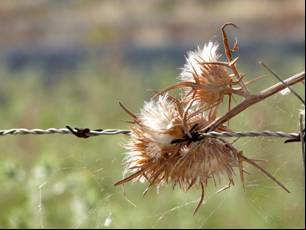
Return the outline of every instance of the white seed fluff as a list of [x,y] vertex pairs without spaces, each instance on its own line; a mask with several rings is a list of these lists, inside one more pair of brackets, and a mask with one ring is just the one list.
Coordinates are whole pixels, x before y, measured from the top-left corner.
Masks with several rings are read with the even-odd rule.
[[214,43],[210,41],[207,45],[206,43],[203,48],[198,47],[197,50],[193,51],[189,51],[187,54],[186,60],[186,64],[184,66],[180,75],[180,79],[182,80],[193,81],[193,77],[192,73],[197,72],[194,74],[201,75],[202,73],[200,62],[213,62],[218,61],[218,60],[221,56],[221,55],[217,53],[217,52],[219,45],[218,43]]

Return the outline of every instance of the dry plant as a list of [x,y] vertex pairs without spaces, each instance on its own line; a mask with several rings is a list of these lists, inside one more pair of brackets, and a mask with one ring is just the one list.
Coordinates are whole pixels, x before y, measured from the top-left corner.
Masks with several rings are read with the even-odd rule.
[[[179,82],[166,88],[152,97],[150,101],[146,103],[138,115],[134,114],[121,104],[122,108],[133,118],[129,141],[125,146],[127,153],[124,161],[126,169],[124,174],[126,177],[115,184],[120,185],[130,181],[149,182],[148,188],[162,186],[168,184],[173,187],[178,186],[185,191],[195,186],[201,189],[201,198],[194,212],[195,214],[204,200],[204,192],[208,182],[212,180],[215,186],[225,182],[224,190],[234,184],[234,168],[238,168],[241,180],[244,186],[244,163],[251,164],[289,193],[288,189],[280,182],[252,159],[247,158],[241,151],[237,149],[230,143],[219,137],[205,137],[203,134],[209,131],[230,131],[226,123],[247,108],[284,89],[305,79],[304,72],[295,75],[256,94],[251,94],[247,88],[248,82],[244,81],[237,68],[238,57],[232,58],[233,54],[237,49],[238,45],[236,41],[233,50],[230,47],[227,35],[225,30],[227,26],[237,26],[232,23],[226,23],[221,29],[223,38],[224,50],[226,61],[220,61],[221,54],[217,54],[218,44],[210,42],[202,48],[187,54],[186,63],[179,78]],[[224,102],[224,96],[229,96],[229,111],[218,118],[218,109],[220,104]],[[243,98],[242,102],[231,109],[231,98],[233,94]],[[168,91],[182,89],[181,94],[177,97],[170,96]]]

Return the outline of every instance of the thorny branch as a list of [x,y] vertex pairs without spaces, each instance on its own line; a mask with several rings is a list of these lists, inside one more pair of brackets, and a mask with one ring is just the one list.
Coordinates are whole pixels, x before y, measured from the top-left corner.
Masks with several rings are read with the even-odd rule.
[[204,132],[210,131],[215,129],[220,125],[234,117],[246,109],[255,104],[260,102],[269,97],[279,92],[287,87],[286,85],[290,86],[302,81],[305,80],[305,71],[303,71],[293,76],[288,78],[284,81],[287,84],[285,85],[281,82],[263,90],[257,94],[254,95],[250,95],[250,96],[246,98],[240,103],[233,108],[224,115],[219,118],[218,118],[204,129]]
[[[231,68],[233,72],[236,77],[241,89],[237,89],[233,91],[234,93],[239,92],[237,94],[246,98],[240,103],[233,108],[229,110],[226,114],[218,118],[209,125],[202,131],[206,132],[211,131],[215,129],[220,125],[228,121],[249,107],[275,94],[288,87],[290,90],[292,92],[305,104],[304,100],[298,95],[297,96],[295,92],[290,86],[302,81],[305,80],[305,71],[299,73],[291,77],[290,77],[283,81],[269,68],[261,62],[258,62],[267,69],[271,74],[277,78],[280,82],[268,88],[263,90],[257,94],[250,94],[245,84],[236,67],[236,64],[239,57],[235,58],[233,62],[232,57],[232,51],[236,51],[234,46],[234,50],[231,49],[229,43],[227,34],[224,29],[229,26],[232,26],[238,29],[238,27],[233,23],[229,22],[224,24],[221,28],[222,32],[224,47],[225,54],[228,62],[227,65]],[[237,46],[237,40],[234,45]]]
[[295,90],[293,90],[291,86],[287,85],[279,76],[266,65],[262,62],[260,60],[259,64],[263,66],[266,69],[278,80],[287,87],[288,87],[289,90],[304,104],[305,104],[305,102],[303,98],[297,93],[296,94]]

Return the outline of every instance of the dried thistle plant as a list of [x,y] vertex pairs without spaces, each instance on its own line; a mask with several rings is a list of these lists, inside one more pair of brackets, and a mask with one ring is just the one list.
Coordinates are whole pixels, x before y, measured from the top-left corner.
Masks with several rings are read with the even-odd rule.
[[[204,45],[203,49],[199,48],[195,51],[191,51],[187,53],[186,62],[179,78],[179,82],[168,87],[158,94],[159,95],[174,89],[183,89],[182,100],[189,102],[194,101],[200,105],[203,109],[203,111],[208,111],[208,117],[214,120],[217,116],[217,111],[218,107],[223,101],[226,94],[229,98],[228,106],[230,111],[232,93],[246,98],[250,94],[245,86],[259,79],[258,78],[248,82],[243,82],[243,77],[238,71],[236,67],[239,57],[232,59],[232,52],[238,50],[238,41],[235,42],[233,49],[230,48],[227,35],[224,29],[228,26],[233,26],[238,28],[234,23],[227,23],[223,25],[222,30],[224,49],[227,62],[219,61],[222,55],[218,53],[219,44],[216,42],[210,42]],[[233,73],[228,73],[230,69]],[[232,87],[236,85],[240,85],[237,87]]]
[[[287,191],[288,191],[284,186],[252,160],[242,155],[242,152],[238,150],[228,142],[220,138],[204,138],[201,134],[201,130],[209,125],[211,121],[207,119],[201,109],[196,109],[198,106],[193,107],[166,94],[157,98],[153,98],[150,102],[146,102],[139,115],[136,115],[127,110],[121,103],[121,106],[132,116],[133,121],[136,125],[132,127],[129,141],[125,147],[127,154],[125,158],[125,165],[126,169],[124,174],[128,176],[115,184],[119,185],[130,181],[149,182],[148,188],[154,186],[158,187],[167,184],[173,187],[178,186],[185,191],[188,191],[192,186],[201,187],[201,198],[196,208],[194,214],[198,209],[204,200],[204,191],[210,179],[212,180],[215,186],[225,182],[227,188],[234,184],[234,168],[238,168],[242,182],[244,184],[244,171],[242,163],[245,161],[253,165],[263,172],[267,175]],[[228,130],[223,124],[215,130],[220,131],[224,131]]]
[[[202,49],[188,53],[187,62],[180,76],[180,82],[169,87],[152,97],[150,101],[146,102],[139,115],[135,115],[120,103],[123,108],[133,119],[134,125],[131,129],[130,139],[125,146],[127,153],[124,163],[126,168],[125,173],[126,177],[115,184],[120,185],[130,181],[149,182],[148,188],[155,186],[159,187],[169,183],[173,188],[177,186],[186,191],[194,186],[201,189],[201,197],[194,213],[198,210],[203,201],[205,188],[210,180],[216,185],[225,183],[227,188],[234,184],[234,169],[238,168],[243,187],[245,171],[243,167],[244,162],[251,164],[288,192],[290,191],[268,172],[256,163],[256,160],[250,159],[243,155],[242,151],[238,150],[230,143],[221,138],[203,137],[203,133],[210,130],[221,131],[230,131],[225,123],[248,107],[278,92],[286,87],[302,80],[304,76],[295,76],[287,80],[286,86],[279,84],[262,91],[256,95],[252,95],[247,91],[246,84],[236,68],[238,58],[232,59],[232,51],[229,47],[227,36],[224,30],[227,25],[236,26],[231,23],[227,23],[222,28],[225,53],[228,62],[219,62],[220,56],[217,52],[218,44],[210,42]],[[230,111],[217,119],[217,110],[225,95],[230,95],[234,93],[241,96],[245,99]],[[178,99],[167,94],[168,90],[183,88],[183,92]],[[233,84],[239,84],[238,88],[233,88]],[[228,74],[228,69],[232,70],[233,74]]]
[[[138,116],[129,112],[137,125],[131,128],[131,136],[129,141],[125,147],[127,151],[127,155],[125,159],[126,169],[126,174],[130,175],[122,180],[116,183],[116,185],[122,184],[129,181],[149,181],[148,189],[153,185],[160,186],[167,184],[178,186],[185,191],[189,189],[194,185],[201,188],[202,192],[201,199],[196,209],[197,210],[203,201],[204,194],[204,190],[210,178],[216,185],[226,178],[228,186],[233,185],[234,167],[239,167],[242,177],[243,171],[241,163],[240,152],[224,140],[217,138],[203,138],[198,132],[211,122],[206,118],[204,114],[187,104],[165,94],[146,103]],[[222,131],[226,130],[226,127],[222,126],[216,130]]]
[[162,93],[164,93],[172,89],[183,88],[184,92],[181,99],[187,102],[194,101],[200,105],[205,110],[209,111],[208,115],[210,119],[216,118],[218,105],[223,102],[224,95],[231,95],[234,91],[232,87],[233,78],[228,73],[226,64],[218,62],[221,56],[217,52],[219,45],[218,43],[214,43],[210,41],[208,44],[204,45],[203,49],[199,48],[195,51],[191,51],[187,53],[186,62],[179,78],[180,82],[165,89]]

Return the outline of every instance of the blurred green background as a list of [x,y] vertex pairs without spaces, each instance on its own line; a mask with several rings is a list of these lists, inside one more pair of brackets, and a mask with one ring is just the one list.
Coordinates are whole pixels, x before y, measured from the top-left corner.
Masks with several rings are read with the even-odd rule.
[[[229,32],[231,39],[238,38],[240,49],[238,53],[240,57],[239,68],[249,80],[261,75],[267,76],[249,87],[253,93],[277,82],[256,63],[261,59],[284,78],[304,70],[305,55],[304,4],[303,0],[253,1],[140,1],[30,0],[18,1],[2,0],[0,7],[0,129],[19,128],[44,128],[64,126],[98,128],[128,128],[128,116],[118,105],[118,101],[123,102],[131,111],[138,112],[144,101],[149,99],[152,94],[147,89],[159,90],[175,82],[183,65],[185,52],[211,40],[221,41],[220,28],[224,22],[233,21],[241,29]],[[237,172],[236,185],[220,194],[212,183],[207,187],[205,203],[196,215],[192,214],[201,193],[195,188],[185,192],[165,186],[158,191],[152,189],[144,198],[142,194],[147,184],[128,184],[124,187],[115,187],[114,183],[122,178],[124,151],[122,147],[126,140],[125,136],[103,136],[86,139],[78,139],[72,136],[53,135],[49,136],[0,136],[0,228],[305,228],[305,179],[300,147],[299,143],[283,144],[284,139],[262,138],[242,138],[234,145],[249,157],[266,160],[262,165],[290,189],[290,195],[251,166],[247,165],[246,187],[244,191]],[[233,130],[278,130],[294,132],[298,129],[298,110],[302,108],[300,102],[292,95],[283,96],[278,94],[250,108],[231,121],[230,126]],[[304,86],[300,84],[294,87],[304,98]]]

